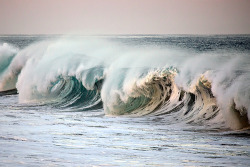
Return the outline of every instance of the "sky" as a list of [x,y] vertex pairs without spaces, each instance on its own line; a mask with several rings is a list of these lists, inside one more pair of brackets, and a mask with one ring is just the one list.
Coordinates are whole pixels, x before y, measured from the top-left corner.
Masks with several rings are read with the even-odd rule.
[[0,34],[250,34],[250,0],[0,0]]

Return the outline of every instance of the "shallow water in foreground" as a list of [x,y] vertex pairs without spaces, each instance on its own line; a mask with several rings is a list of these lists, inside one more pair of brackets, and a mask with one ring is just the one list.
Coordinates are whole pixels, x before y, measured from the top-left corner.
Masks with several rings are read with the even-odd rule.
[[[148,117],[136,118],[114,117],[108,117],[104,115],[102,110],[89,112],[62,112],[55,109],[44,106],[27,106],[17,104],[17,95],[0,97],[0,105],[1,109],[0,116],[0,160],[1,166],[103,166],[186,166],[249,166],[250,148],[249,131],[226,131],[208,130],[204,127],[181,124],[168,124],[168,117]],[[5,105],[7,101],[10,105]]]
[[[0,166],[106,166],[250,166],[250,131],[249,127],[250,111],[250,35],[197,36],[137,35],[104,36],[93,39],[80,36],[67,37],[53,36],[24,36],[17,35],[13,36],[0,36]],[[244,128],[244,130],[230,130]]]

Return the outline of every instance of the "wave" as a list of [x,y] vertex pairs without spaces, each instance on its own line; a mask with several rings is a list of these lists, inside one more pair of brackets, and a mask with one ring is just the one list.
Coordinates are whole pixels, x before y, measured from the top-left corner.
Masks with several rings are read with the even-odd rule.
[[183,122],[195,124],[205,124],[213,127],[217,126],[226,128],[237,129],[249,127],[250,113],[250,64],[249,53],[244,52],[226,51],[218,51],[202,53],[197,53],[193,51],[180,49],[151,47],[141,48],[122,46],[116,43],[105,40],[95,39],[91,38],[87,39],[73,39],[63,38],[58,40],[45,41],[33,44],[19,51],[18,49],[7,44],[3,44],[0,48],[0,89],[2,96],[6,92],[17,89],[20,103],[33,103],[49,105],[62,109],[66,108],[72,110],[89,111],[103,108],[106,115],[122,115],[135,117],[148,115],[168,117],[169,123]]
[[[4,44],[0,44],[0,78],[3,78],[4,80],[5,81],[1,80],[0,85],[0,90],[2,90],[15,89],[15,85],[8,81],[12,79],[10,77],[2,76],[5,75],[6,71],[10,65],[13,59],[17,53],[18,51],[18,49],[13,46],[10,45],[6,43],[2,43]],[[15,80],[14,82],[16,82]]]
[[[114,76],[120,76],[114,79],[112,76],[110,81],[108,77],[104,82],[108,83],[103,85],[102,94],[102,98],[105,105],[104,108],[107,114],[115,115],[130,114],[145,115],[150,113],[156,110],[168,100],[171,96],[173,88],[172,83],[173,77],[177,70],[173,68],[168,68],[160,70],[158,69],[155,70],[143,68],[144,73],[139,73],[135,76],[134,74],[132,79],[126,75],[130,72],[128,72],[132,68],[128,69],[124,69],[115,72],[119,74],[110,74]],[[134,72],[140,69],[133,69]]]

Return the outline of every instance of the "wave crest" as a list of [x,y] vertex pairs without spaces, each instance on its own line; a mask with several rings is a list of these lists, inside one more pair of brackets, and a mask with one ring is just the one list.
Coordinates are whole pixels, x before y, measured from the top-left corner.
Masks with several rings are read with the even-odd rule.
[[139,70],[137,69],[123,69],[119,74],[115,74],[117,82],[112,79],[112,81],[106,81],[103,87],[102,92],[102,97],[106,114],[117,115],[124,115],[130,114],[137,115],[145,115],[150,113],[156,110],[163,105],[165,101],[166,101],[170,98],[172,91],[172,84],[174,75],[177,71],[173,68],[169,68],[162,70],[152,70],[147,72],[147,70],[143,73],[138,76],[131,76],[127,75],[130,70]]
[[76,40],[60,39],[55,41],[46,41],[29,46],[21,51],[14,50],[4,46],[6,51],[2,52],[0,46],[0,57],[1,63],[4,62],[0,69],[0,91],[11,90],[19,90],[19,103],[37,103],[50,104],[58,108],[67,108],[79,110],[87,110],[104,108],[104,112],[108,115],[140,116],[144,115],[165,116],[169,118],[169,123],[182,122],[201,124],[205,124],[213,126],[218,125],[221,127],[229,127],[233,129],[239,129],[249,126],[250,110],[250,75],[249,71],[250,63],[248,53],[238,53],[235,59],[235,53],[222,53],[218,52],[210,53],[198,54],[188,50],[184,51],[180,50],[156,48],[144,49],[124,47],[118,45],[107,41],[99,40]]

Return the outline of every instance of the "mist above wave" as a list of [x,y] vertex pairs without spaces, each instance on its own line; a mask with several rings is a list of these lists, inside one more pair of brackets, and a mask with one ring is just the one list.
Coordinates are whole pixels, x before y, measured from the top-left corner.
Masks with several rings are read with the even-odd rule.
[[7,44],[0,45],[0,90],[3,91],[17,88],[19,95],[19,103],[37,103],[50,104],[60,107],[71,107],[83,110],[88,109],[104,108],[106,115],[134,115],[138,116],[150,114],[158,115],[173,114],[173,121],[180,120],[190,122],[226,122],[228,126],[234,129],[238,129],[249,126],[250,114],[250,62],[249,53],[229,50],[200,53],[191,50],[185,49],[161,48],[153,46],[142,47],[140,48],[125,46],[110,41],[93,38],[77,39],[62,38],[55,40],[45,41],[33,44],[19,51],[19,50]]

